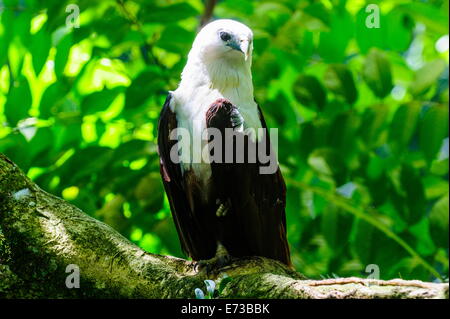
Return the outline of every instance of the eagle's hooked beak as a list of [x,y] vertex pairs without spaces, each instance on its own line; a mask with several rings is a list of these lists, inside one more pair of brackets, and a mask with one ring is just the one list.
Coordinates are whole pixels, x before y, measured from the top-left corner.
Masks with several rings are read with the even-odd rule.
[[238,40],[236,39],[237,40],[232,40],[226,45],[230,47],[232,47],[231,48],[241,52],[244,54],[245,61],[247,61],[249,55],[249,51],[250,47],[249,40],[247,39]]
[[240,48],[241,52],[243,52],[245,60],[246,62],[247,60],[249,55],[250,45],[249,40],[245,39],[240,41]]

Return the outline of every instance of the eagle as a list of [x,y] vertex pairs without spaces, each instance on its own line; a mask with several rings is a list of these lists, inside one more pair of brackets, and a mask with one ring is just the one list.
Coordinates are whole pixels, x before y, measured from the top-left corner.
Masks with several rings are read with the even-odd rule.
[[[161,112],[158,125],[158,150],[160,157],[160,171],[182,249],[200,268],[210,269],[227,265],[234,258],[257,256],[270,258],[291,266],[289,248],[286,236],[286,219],[285,214],[286,186],[276,159],[274,169],[262,173],[262,168],[267,167],[267,162],[260,159],[252,160],[246,156],[256,149],[258,154],[269,154],[270,160],[274,159],[273,148],[262,111],[254,99],[251,69],[253,45],[253,34],[250,28],[239,22],[227,19],[221,19],[209,23],[200,30],[193,43],[177,89],[169,92]],[[205,135],[204,131],[212,129],[221,134]],[[190,134],[187,138],[176,133],[182,131]],[[207,157],[199,155],[207,147]],[[244,143],[236,142],[240,134]],[[234,135],[227,134],[227,130],[233,130]]]

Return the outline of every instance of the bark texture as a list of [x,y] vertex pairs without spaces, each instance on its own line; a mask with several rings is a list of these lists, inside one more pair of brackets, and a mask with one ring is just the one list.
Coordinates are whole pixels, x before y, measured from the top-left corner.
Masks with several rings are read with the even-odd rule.
[[[15,164],[0,153],[0,298],[195,298],[194,288],[204,288],[205,273],[197,273],[192,262],[177,258],[152,254],[142,250],[105,224],[91,217],[72,205],[44,191],[26,177]],[[225,272],[230,278],[219,298],[339,298],[448,298],[448,283],[429,283],[418,281],[393,280],[389,281],[349,278],[316,281],[304,279],[302,275],[291,270],[279,262],[259,257],[235,260],[232,265],[219,270],[210,276],[218,284]],[[80,273],[80,288],[67,288],[66,279],[72,272],[66,273],[67,265],[77,265]]]

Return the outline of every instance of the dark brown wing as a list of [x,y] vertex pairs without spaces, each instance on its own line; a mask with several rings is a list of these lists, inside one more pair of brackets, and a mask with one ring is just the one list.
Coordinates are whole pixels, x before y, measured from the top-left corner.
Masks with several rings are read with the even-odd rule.
[[[243,163],[225,163],[222,157],[222,163],[213,162],[211,166],[212,174],[212,180],[217,196],[222,203],[229,202],[231,206],[230,212],[226,216],[221,218],[220,225],[220,240],[231,255],[236,257],[256,255],[276,259],[290,266],[289,246],[286,237],[286,221],[285,217],[286,187],[277,163],[275,172],[271,174],[260,174],[260,167],[265,165],[259,161],[252,163],[247,161]],[[222,137],[226,136],[225,129],[239,126],[241,119],[238,109],[227,100],[219,99],[208,110],[206,117],[208,128],[218,128],[222,133]],[[266,143],[257,143],[256,148],[274,156],[273,152],[269,152],[271,147],[269,137],[265,132]],[[234,150],[238,152],[244,152],[244,158],[247,158],[249,147],[255,146],[249,138],[245,137],[244,150]],[[263,129],[267,129],[263,115],[259,108],[259,113]],[[222,152],[230,151],[224,147],[227,142],[225,138],[222,144]]]
[[195,260],[200,260],[213,257],[216,249],[216,240],[210,235],[213,231],[208,225],[210,222],[207,217],[206,210],[213,210],[213,208],[206,207],[199,198],[201,195],[202,190],[198,188],[194,178],[190,172],[186,172],[182,174],[180,165],[172,161],[170,157],[170,151],[178,141],[170,139],[170,132],[178,127],[177,122],[176,115],[169,107],[171,96],[169,93],[161,112],[158,127],[158,149],[160,157],[160,170],[164,186],[170,205],[174,222],[176,226],[182,248],[185,253]]
[[[278,164],[277,171],[273,174],[263,175],[259,174],[259,182],[265,183],[266,187],[264,187],[264,196],[272,205],[272,217],[268,219],[266,228],[267,226],[271,229],[267,232],[272,235],[276,243],[274,247],[277,251],[274,255],[278,256],[278,259],[288,265],[291,265],[289,245],[287,239],[286,217],[285,213],[286,201],[286,187],[285,182]],[[271,160],[277,161],[275,154],[271,148],[272,148],[269,135],[264,135],[267,140],[266,149],[266,154],[271,154]],[[266,134],[268,134],[268,129],[261,109],[258,105],[258,111],[262,126]],[[274,228],[271,222],[278,226]]]

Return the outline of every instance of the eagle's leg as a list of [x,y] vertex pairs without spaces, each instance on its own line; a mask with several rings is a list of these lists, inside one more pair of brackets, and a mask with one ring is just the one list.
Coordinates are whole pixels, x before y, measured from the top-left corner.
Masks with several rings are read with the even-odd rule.
[[219,269],[227,265],[231,262],[231,257],[225,247],[219,242],[218,241],[216,253],[214,257],[210,259],[206,260],[201,260],[196,263],[195,268],[201,272],[206,272],[206,274],[210,274],[214,269]]

